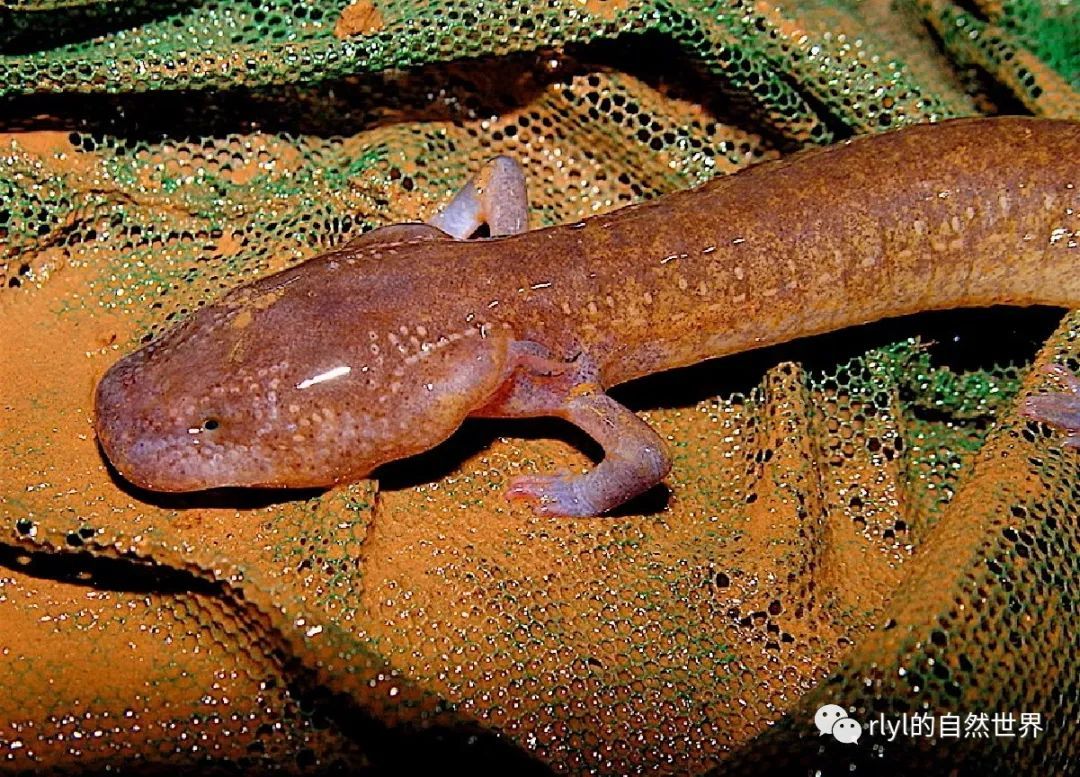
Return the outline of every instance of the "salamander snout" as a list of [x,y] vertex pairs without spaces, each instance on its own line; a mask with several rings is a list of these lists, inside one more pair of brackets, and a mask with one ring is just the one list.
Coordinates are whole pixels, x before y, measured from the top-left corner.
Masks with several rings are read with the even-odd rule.
[[170,492],[192,491],[223,486],[257,484],[273,479],[267,459],[258,448],[245,444],[236,444],[235,440],[249,434],[242,420],[216,406],[215,392],[210,384],[204,384],[199,373],[191,370],[181,370],[183,381],[177,378],[176,371],[144,351],[137,351],[115,364],[100,380],[95,397],[95,430],[105,455],[123,478],[141,488]]
[[176,433],[175,425],[169,422],[169,412],[163,392],[156,390],[142,373],[145,368],[145,355],[140,351],[126,357],[109,369],[98,383],[94,403],[95,429],[103,451],[116,469],[125,479],[140,487],[161,490],[179,490],[174,488],[162,488],[162,483],[169,479],[165,462],[175,460],[175,452],[187,442]]

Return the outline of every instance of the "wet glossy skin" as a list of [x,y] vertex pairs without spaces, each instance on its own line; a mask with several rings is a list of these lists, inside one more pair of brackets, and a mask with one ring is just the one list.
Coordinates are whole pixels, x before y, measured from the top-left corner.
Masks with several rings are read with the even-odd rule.
[[[757,167],[688,191],[575,224],[489,240],[457,241],[424,226],[401,227],[236,290],[111,369],[99,384],[95,419],[103,449],[123,476],[145,488],[174,491],[229,485],[325,486],[362,477],[377,465],[430,448],[450,435],[467,415],[505,416],[557,415],[581,426],[603,444],[609,459],[589,476],[525,478],[510,490],[551,514],[590,514],[608,509],[663,478],[669,465],[658,437],[602,393],[605,388],[656,371],[873,320],[930,309],[997,304],[1080,306],[1080,170],[1080,124],[1045,120],[1001,119],[952,122],[858,140]],[[1075,398],[1053,394],[1039,416],[1068,429],[1080,428]]]

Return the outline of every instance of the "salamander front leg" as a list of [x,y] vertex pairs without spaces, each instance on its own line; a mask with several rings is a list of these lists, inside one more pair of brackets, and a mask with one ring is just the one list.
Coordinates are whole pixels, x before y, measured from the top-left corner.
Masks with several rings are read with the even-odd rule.
[[507,156],[497,156],[486,163],[477,173],[442,210],[429,219],[427,223],[458,239],[466,239],[473,235],[482,224],[487,224],[492,237],[522,233],[527,230],[528,208],[525,177],[521,167],[515,160]]
[[599,465],[583,475],[522,476],[513,480],[506,492],[509,499],[530,501],[538,514],[554,516],[594,516],[613,508],[656,485],[669,472],[671,464],[663,441],[651,428],[631,411],[603,393],[569,399],[559,415],[582,429],[604,448],[605,458]]
[[1064,444],[1076,448],[1080,448],[1080,378],[1059,365],[1044,367],[1044,371],[1059,378],[1065,386],[1066,391],[1031,396],[1026,399],[1021,410],[1023,415],[1034,420],[1049,424],[1066,432]]
[[494,237],[521,233],[527,230],[528,208],[525,177],[521,167],[517,161],[507,156],[497,156],[487,162],[447,205],[424,223],[407,222],[382,226],[352,239],[342,249],[357,251],[378,245],[427,240],[463,240],[471,237],[483,224],[487,224],[490,236]]
[[508,499],[529,501],[538,514],[557,516],[594,516],[615,507],[657,484],[670,471],[670,461],[663,440],[631,411],[603,393],[594,363],[583,353],[570,361],[554,359],[547,347],[531,341],[517,341],[511,344],[507,379],[488,404],[474,411],[473,415],[491,417],[525,417],[552,416],[562,418],[579,427],[602,446],[606,458],[585,475],[524,476],[514,479],[507,490]]

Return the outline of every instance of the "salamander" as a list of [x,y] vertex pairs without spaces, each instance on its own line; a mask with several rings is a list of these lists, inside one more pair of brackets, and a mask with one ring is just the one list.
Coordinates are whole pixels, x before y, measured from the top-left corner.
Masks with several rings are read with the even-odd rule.
[[[397,224],[374,230],[328,253],[236,289],[112,366],[98,383],[94,422],[102,449],[122,476],[143,489],[183,492],[224,486],[327,487],[365,477],[381,464],[428,450],[450,436],[467,417],[559,417],[579,427],[603,447],[605,457],[590,471],[518,477],[506,491],[546,515],[587,516],[603,513],[660,482],[672,466],[664,442],[647,424],[605,392],[623,381],[733,353],[886,318],[934,309],[1001,304],[1080,307],[1080,123],[1005,117],[946,121],[863,137],[754,166],[700,186],[570,224],[528,231],[525,180],[518,164],[503,156],[492,161],[429,223]],[[1023,412],[1066,430],[1065,444],[1080,448],[1080,383],[1069,373],[1064,390],[1029,400]],[[491,236],[468,239],[486,222]]]

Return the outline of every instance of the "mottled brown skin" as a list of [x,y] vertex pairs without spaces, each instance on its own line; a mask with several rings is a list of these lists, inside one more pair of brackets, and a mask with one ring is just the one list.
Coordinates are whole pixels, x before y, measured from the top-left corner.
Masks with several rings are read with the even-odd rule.
[[[428,449],[450,435],[467,416],[555,415],[575,422],[605,446],[606,460],[588,475],[523,478],[510,489],[548,514],[585,515],[607,510],[662,479],[670,466],[659,437],[602,391],[623,381],[719,356],[871,321],[925,310],[994,304],[1080,306],[1080,123],[1013,118],[954,121],[860,139],[761,165],[690,190],[574,224],[495,239],[458,241],[422,224],[371,233],[347,247],[238,289],[110,369],[99,386],[95,413],[100,443],[121,474],[139,486],[171,492],[221,486],[327,486],[365,476],[377,465]],[[1041,416],[1069,429],[1080,428],[1080,414],[1062,393]]]

